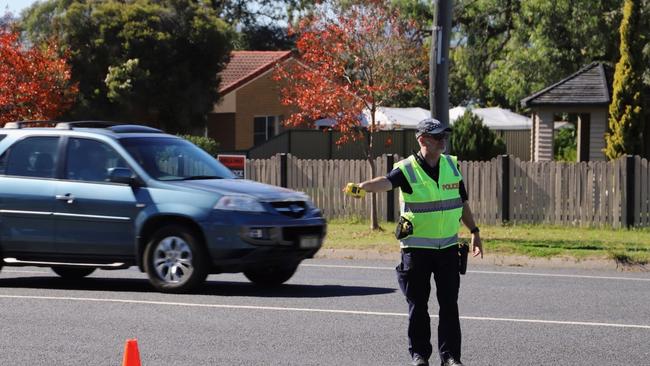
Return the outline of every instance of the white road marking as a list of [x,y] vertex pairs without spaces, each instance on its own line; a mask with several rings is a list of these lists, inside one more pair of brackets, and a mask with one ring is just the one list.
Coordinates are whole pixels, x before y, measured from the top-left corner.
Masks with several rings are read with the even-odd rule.
[[538,273],[521,272],[507,271],[466,271],[472,273],[499,274],[506,274],[534,276],[553,277],[583,278],[594,279],[624,280],[635,281],[646,281],[650,282],[650,278],[636,278],[632,277],[612,276],[594,276],[586,275],[564,274]]
[[[11,299],[44,300],[75,301],[106,303],[138,304],[143,305],[176,306],[227,309],[265,310],[322,313],[360,315],[384,316],[407,317],[406,313],[383,312],[329,309],[300,308],[239,305],[172,302],[139,300],[119,299],[86,298],[74,297],[31,296],[20,295],[0,295],[0,298]],[[594,322],[562,321],[551,320],[529,319],[503,318],[486,317],[462,316],[459,318],[467,320],[490,321],[545,324],[568,325],[593,326],[623,328],[650,329],[650,325],[625,324]],[[431,315],[431,317],[437,317],[437,315]]]
[[551,324],[572,325],[595,326],[607,327],[628,328],[650,329],[650,325],[621,324],[613,323],[589,322],[565,321],[544,320],[532,319],[501,318],[483,317],[461,316],[460,319],[475,320],[497,321],[508,322],[536,323],[545,324]]
[[51,273],[53,272],[47,271],[38,271],[20,270],[11,270],[3,269],[2,272],[13,273],[37,273],[41,274],[46,273]]
[[[492,271],[468,270],[467,273],[499,274],[502,275],[520,275],[529,276],[552,277],[582,278],[597,279],[625,280],[636,281],[646,281],[650,282],[650,278],[640,278],[616,276],[595,276],[587,275],[565,274],[539,273],[507,271]],[[337,268],[358,269],[385,270],[396,270],[392,267],[364,266],[331,265],[319,264],[312,264],[304,263],[299,266],[310,267]]]
[[[492,271],[472,270],[468,270],[467,273],[478,273],[489,274],[510,275],[534,276],[543,277],[554,277],[575,278],[598,279],[617,280],[640,281],[650,282],[650,278],[646,278],[614,276],[596,276],[588,275],[566,274],[539,273],[527,272],[505,271]],[[302,262],[301,267],[311,267],[332,268],[355,269],[386,270],[394,271],[394,267],[364,266],[338,265],[315,264],[303,263]],[[42,271],[16,270],[3,269],[1,273],[33,273],[46,274],[51,272],[46,270]]]
[[300,267],[311,267],[334,268],[338,268],[357,269],[361,269],[384,270],[395,270],[395,268],[393,267],[389,267],[367,266],[359,266],[337,265],[315,264],[304,263],[300,263]]
[[[650,278],[642,278],[615,276],[595,276],[587,275],[565,274],[539,273],[508,271],[492,271],[468,270],[467,273],[499,274],[500,275],[520,275],[527,276],[550,277],[578,278],[595,279],[619,280],[640,281],[650,282]],[[338,265],[315,264],[301,263],[301,267],[341,268],[346,269],[358,269],[381,270],[389,270],[393,271],[394,267],[364,266]],[[37,273],[42,274],[51,272],[46,270],[42,271],[14,270],[4,269],[3,268],[2,273]]]

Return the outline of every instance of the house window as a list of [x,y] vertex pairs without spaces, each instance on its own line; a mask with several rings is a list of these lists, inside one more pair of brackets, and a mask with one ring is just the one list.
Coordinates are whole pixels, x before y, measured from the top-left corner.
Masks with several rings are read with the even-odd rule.
[[256,146],[261,144],[268,140],[272,137],[278,134],[279,130],[279,116],[265,116],[261,117],[254,117],[254,145]]

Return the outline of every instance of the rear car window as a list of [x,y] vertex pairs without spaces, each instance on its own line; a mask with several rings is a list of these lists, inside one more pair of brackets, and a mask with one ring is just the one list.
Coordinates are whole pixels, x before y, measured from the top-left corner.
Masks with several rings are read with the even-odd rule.
[[47,178],[54,178],[55,172],[59,137],[40,136],[26,138],[18,141],[11,146],[0,157],[0,174],[19,176]]

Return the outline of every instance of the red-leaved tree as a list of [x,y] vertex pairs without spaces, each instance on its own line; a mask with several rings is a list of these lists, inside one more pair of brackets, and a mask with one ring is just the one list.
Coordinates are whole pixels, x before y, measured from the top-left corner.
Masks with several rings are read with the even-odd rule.
[[77,85],[71,82],[70,67],[65,58],[59,57],[56,51],[56,45],[51,41],[47,46],[27,48],[21,44],[18,32],[0,27],[0,125],[10,121],[25,120],[42,120],[55,118],[71,107],[78,90]]
[[[294,107],[296,112],[285,121],[285,125],[292,127],[309,125],[320,118],[328,118],[335,121],[333,128],[342,132],[342,137],[337,143],[365,143],[365,152],[373,178],[377,174],[373,153],[373,134],[380,128],[375,119],[375,113],[380,106],[385,106],[400,93],[410,90],[419,84],[418,72],[427,65],[426,53],[417,37],[414,25],[406,21],[384,1],[364,1],[351,6],[330,6],[318,8],[312,15],[302,20],[294,31],[297,35],[297,61],[279,67],[274,77],[284,83],[281,92],[283,104]],[[371,194],[371,229],[377,229],[376,195]],[[367,135],[363,132],[361,115],[365,112],[368,117]]]

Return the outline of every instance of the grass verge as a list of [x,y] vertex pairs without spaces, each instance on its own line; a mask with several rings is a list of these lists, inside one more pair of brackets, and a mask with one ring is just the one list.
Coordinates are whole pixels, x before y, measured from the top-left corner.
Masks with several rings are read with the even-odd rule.
[[[546,258],[556,257],[571,258],[576,260],[593,259],[612,259],[623,265],[645,265],[650,263],[650,228],[628,230],[595,228],[567,227],[540,225],[517,225],[489,226],[481,225],[481,237],[487,254],[510,254]],[[333,220],[329,222],[327,237],[323,248],[373,250],[381,252],[396,252],[400,247],[394,237],[395,224],[384,222],[380,224],[382,230],[370,231],[368,222],[360,220],[352,219],[348,220]],[[461,237],[469,238],[467,231],[463,226],[460,232]]]

